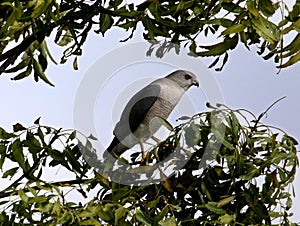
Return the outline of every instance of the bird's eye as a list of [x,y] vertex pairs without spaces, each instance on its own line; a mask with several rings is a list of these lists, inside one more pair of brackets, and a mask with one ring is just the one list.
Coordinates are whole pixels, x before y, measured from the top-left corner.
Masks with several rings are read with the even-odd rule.
[[191,79],[191,76],[187,74],[185,76],[186,81],[187,80]]

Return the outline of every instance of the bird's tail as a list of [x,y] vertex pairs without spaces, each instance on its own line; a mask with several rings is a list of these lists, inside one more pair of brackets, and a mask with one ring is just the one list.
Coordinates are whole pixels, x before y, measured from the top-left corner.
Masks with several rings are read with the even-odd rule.
[[117,158],[127,150],[130,149],[121,142],[120,142],[117,137],[114,137],[114,138],[107,149],[106,150],[103,155],[104,159],[106,159],[109,155],[109,153],[115,157],[116,158]]

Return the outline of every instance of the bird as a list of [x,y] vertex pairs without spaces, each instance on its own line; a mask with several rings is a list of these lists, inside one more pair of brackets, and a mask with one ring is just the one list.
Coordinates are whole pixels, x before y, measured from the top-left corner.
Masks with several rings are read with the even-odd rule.
[[113,139],[103,155],[104,160],[109,157],[109,153],[115,158],[119,158],[123,153],[137,144],[140,144],[142,155],[142,161],[145,156],[143,143],[152,138],[157,141],[154,135],[163,124],[163,120],[166,120],[180,100],[184,93],[192,86],[199,87],[199,82],[195,74],[186,70],[176,70],[164,77],[154,81],[139,91],[129,100],[124,109],[118,122],[117,122],[113,131]]

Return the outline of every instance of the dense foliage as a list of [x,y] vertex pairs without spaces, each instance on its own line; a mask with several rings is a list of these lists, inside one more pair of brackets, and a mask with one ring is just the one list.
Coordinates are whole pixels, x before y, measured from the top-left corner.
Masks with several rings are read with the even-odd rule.
[[[156,146],[149,152],[146,165],[151,166],[167,157],[176,147],[180,147],[180,152],[173,157],[174,174],[167,179],[162,170],[160,175],[163,182],[144,186],[123,185],[112,181],[98,173],[88,165],[82,155],[97,158],[96,153],[91,144],[95,138],[90,135],[84,143],[76,139],[76,131],[57,129],[41,125],[37,119],[34,126],[26,128],[19,124],[14,125],[12,134],[0,128],[0,168],[5,171],[2,176],[3,184],[9,181],[10,185],[0,192],[0,225],[26,224],[45,225],[100,225],[104,224],[115,225],[218,225],[222,224],[243,225],[269,225],[273,224],[294,225],[289,220],[289,210],[292,205],[293,188],[291,184],[294,178],[298,161],[296,148],[297,142],[291,137],[279,129],[259,123],[262,116],[256,118],[248,111],[224,109],[220,108],[190,117],[181,117],[182,123],[174,129],[166,140]],[[59,166],[58,170],[67,170],[70,180],[53,182],[44,180],[47,169]],[[189,161],[182,168],[176,169],[183,157]],[[70,192],[77,193],[78,198],[74,201]],[[207,164],[198,164],[205,158]],[[145,175],[150,178],[154,175]],[[252,117],[252,121],[247,120]]]
[[[193,56],[208,57],[216,57],[210,66],[220,71],[228,59],[228,52],[236,47],[238,43],[243,43],[248,50],[253,45],[258,47],[258,54],[267,60],[273,58],[278,68],[284,68],[294,64],[300,60],[300,37],[299,33],[300,25],[300,1],[296,1],[293,6],[287,6],[284,1],[261,0],[217,1],[192,1],[148,0],[138,4],[129,4],[121,0],[112,0],[108,1],[98,0],[87,1],[83,0],[64,0],[60,1],[52,0],[5,0],[0,2],[0,63],[0,73],[18,73],[11,78],[17,81],[33,74],[35,81],[41,79],[52,85],[45,74],[49,59],[56,64],[47,46],[47,42],[53,42],[65,48],[61,60],[62,64],[72,55],[74,69],[78,69],[77,56],[82,55],[82,48],[89,34],[93,31],[98,34],[103,34],[113,27],[119,27],[125,29],[129,32],[128,38],[121,41],[126,41],[132,37],[138,26],[142,27],[144,39],[149,40],[158,45],[156,53],[160,57],[175,45],[166,44],[170,42],[183,46],[188,46]],[[206,45],[213,40],[218,44]],[[222,62],[217,66],[220,58]]]
[[[98,152],[93,147],[96,138],[92,136],[86,137],[78,131],[58,129],[42,125],[38,119],[28,128],[18,123],[13,126],[13,133],[0,127],[0,168],[2,172],[0,199],[0,225],[212,225],[228,224],[233,225],[268,225],[272,224],[293,225],[289,220],[294,192],[292,184],[298,164],[296,141],[282,130],[262,124],[260,120],[264,113],[257,118],[249,112],[241,110],[231,110],[225,107],[198,114],[192,117],[182,117],[180,125],[174,128],[167,139],[149,150],[143,167],[150,169],[169,158],[170,164],[139,176],[149,181],[158,176],[160,183],[125,185],[116,181],[120,175],[118,170],[103,173],[102,168],[107,169],[106,164],[98,160]],[[53,86],[45,73],[50,62],[57,63],[47,45],[55,43],[64,49],[60,64],[72,57],[74,70],[78,69],[78,56],[82,55],[84,43],[92,32],[103,35],[113,27],[119,27],[129,32],[125,42],[132,38],[138,27],[143,29],[143,38],[149,41],[149,50],[146,54],[154,54],[161,57],[173,48],[178,52],[183,47],[188,47],[193,57],[215,57],[210,66],[220,71],[228,60],[230,50],[235,49],[240,42],[248,49],[256,48],[264,60],[273,59],[279,69],[288,67],[300,61],[300,1],[296,1],[293,6],[287,6],[284,1],[258,0],[184,1],[148,0],[138,4],[119,0],[60,0],[2,0],[0,4],[0,73],[11,73],[14,81],[33,75],[35,81],[41,80]],[[136,172],[140,173],[139,152],[120,162],[130,162],[122,168],[123,172],[135,172],[131,177],[138,180]],[[53,181],[48,178],[53,171],[66,173],[68,180],[63,180],[59,177]],[[89,163],[95,160],[99,167],[93,168]],[[207,41],[216,43],[208,46]],[[169,177],[170,168],[173,174]]]

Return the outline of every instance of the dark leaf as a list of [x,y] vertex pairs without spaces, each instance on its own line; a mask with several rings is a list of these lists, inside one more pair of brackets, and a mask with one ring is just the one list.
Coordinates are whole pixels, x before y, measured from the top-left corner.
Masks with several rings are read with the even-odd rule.
[[6,132],[3,128],[0,127],[0,139],[2,139],[6,140],[16,136],[15,134]]
[[37,118],[34,122],[34,124],[39,125],[40,123],[40,121],[41,117]]
[[13,126],[13,131],[16,132],[26,130],[26,128],[19,123],[18,123],[14,125]]
[[16,167],[12,168],[8,170],[3,173],[2,178],[7,178],[8,176],[12,176],[10,177],[14,176],[14,175],[17,171],[19,168],[20,167]]

